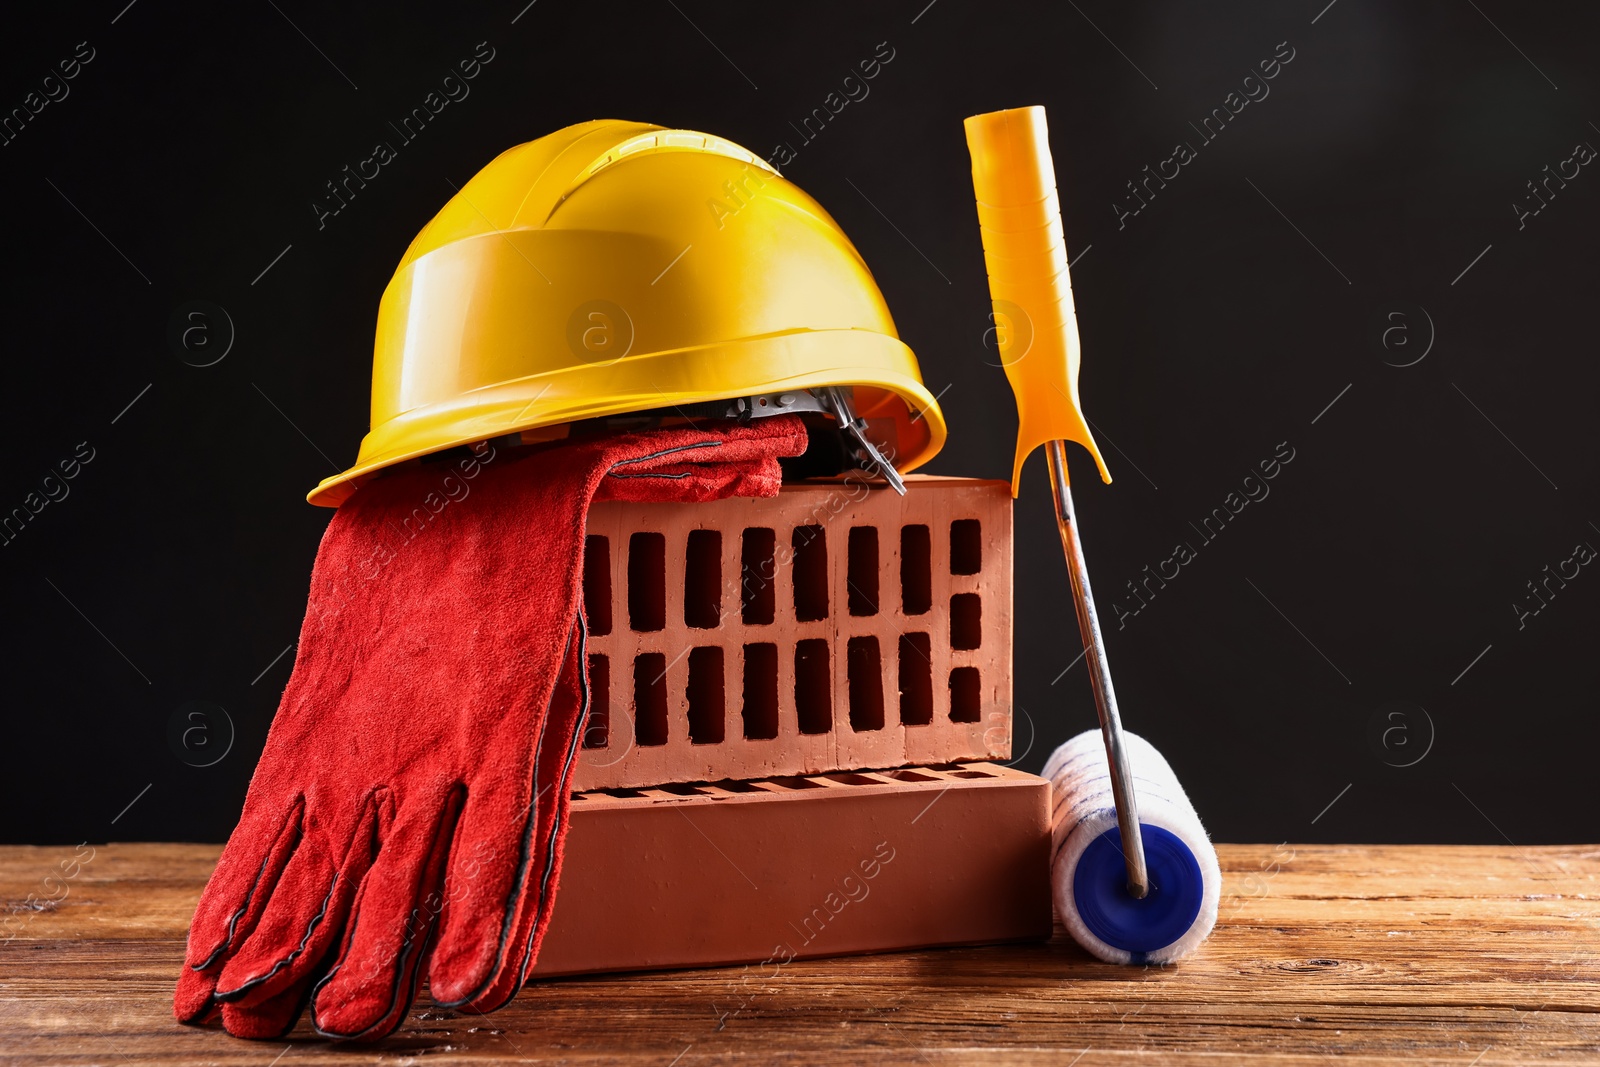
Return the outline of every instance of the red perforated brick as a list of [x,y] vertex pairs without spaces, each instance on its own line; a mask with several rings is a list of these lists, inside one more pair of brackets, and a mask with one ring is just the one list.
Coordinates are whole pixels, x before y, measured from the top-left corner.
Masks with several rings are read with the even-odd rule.
[[698,504],[599,504],[590,511],[584,601],[591,621],[588,652],[597,700],[604,694],[604,714],[587,731],[573,786],[579,791],[1009,758],[1011,741],[1012,518],[1009,485],[998,481],[912,476],[906,497],[856,481],[786,485],[777,498]]

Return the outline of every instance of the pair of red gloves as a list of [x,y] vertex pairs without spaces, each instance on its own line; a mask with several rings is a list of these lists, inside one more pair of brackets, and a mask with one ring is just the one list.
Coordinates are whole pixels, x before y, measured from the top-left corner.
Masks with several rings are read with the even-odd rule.
[[777,458],[802,452],[806,433],[796,416],[784,416],[723,430],[670,430],[578,439],[523,455],[519,448],[406,469],[370,483],[335,513],[318,552],[294,670],[276,715],[240,818],[196,910],[174,1006],[179,1021],[195,1024],[217,1016],[234,1036],[273,1039],[289,1031],[310,1002],[314,1027],[327,1037],[376,1040],[401,1025],[424,971],[438,1006],[480,1014],[500,1008],[516,993],[536,958],[556,894],[572,773],[588,703],[581,588],[585,523],[591,500],[690,502],[776,494],[781,480]]

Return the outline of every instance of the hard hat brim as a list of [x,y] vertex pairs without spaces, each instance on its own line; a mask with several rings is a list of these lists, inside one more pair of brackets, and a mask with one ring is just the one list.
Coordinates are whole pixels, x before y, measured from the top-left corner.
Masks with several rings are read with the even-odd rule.
[[[306,498],[313,505],[336,507],[352,496],[362,484],[385,469],[449,449],[543,427],[646,410],[669,409],[676,404],[827,386],[855,386],[858,413],[868,420],[893,419],[895,431],[891,445],[896,468],[904,474],[914,470],[941,450],[947,429],[935,397],[903,368],[917,365],[907,345],[895,338],[864,330],[805,330],[701,347],[654,352],[601,363],[577,364],[469,391],[449,401],[416,407],[373,427],[362,441],[355,466],[322,481]],[[711,368],[763,367],[761,375],[709,395],[693,387]],[[615,393],[617,362],[629,364],[628,381],[650,383],[647,392]]]

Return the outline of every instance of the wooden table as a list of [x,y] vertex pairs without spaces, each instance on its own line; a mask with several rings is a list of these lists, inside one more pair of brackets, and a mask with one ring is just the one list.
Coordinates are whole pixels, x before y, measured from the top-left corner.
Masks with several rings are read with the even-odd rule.
[[276,1065],[382,1063],[748,1064],[938,1064],[983,1062],[1049,1065],[1311,1063],[1336,1054],[1340,1064],[1600,1063],[1600,847],[1220,846],[1226,881],[1221,923],[1197,957],[1165,970],[1099,965],[1062,936],[1047,944],[933,951],[791,964],[766,981],[747,979],[739,968],[555,981],[528,988],[504,1011],[486,1018],[458,1018],[420,1003],[401,1032],[377,1047],[336,1047],[299,1034],[278,1043],[253,1043],[175,1024],[168,1005],[188,919],[218,851],[213,845],[100,845],[73,878],[47,883],[73,848],[0,848],[0,889],[12,938],[0,947],[0,1063],[126,1063]]

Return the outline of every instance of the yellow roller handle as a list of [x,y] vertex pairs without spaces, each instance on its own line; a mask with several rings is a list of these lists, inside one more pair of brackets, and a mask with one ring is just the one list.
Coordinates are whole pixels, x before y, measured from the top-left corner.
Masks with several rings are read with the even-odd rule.
[[1018,493],[1023,462],[1039,446],[1053,440],[1075,440],[1092,454],[1105,483],[1112,479],[1081,411],[1077,385],[1081,352],[1059,204],[1043,106],[1034,106],[975,115],[964,120],[1001,360],[1016,397],[1019,424],[1012,483],[1014,497]]

